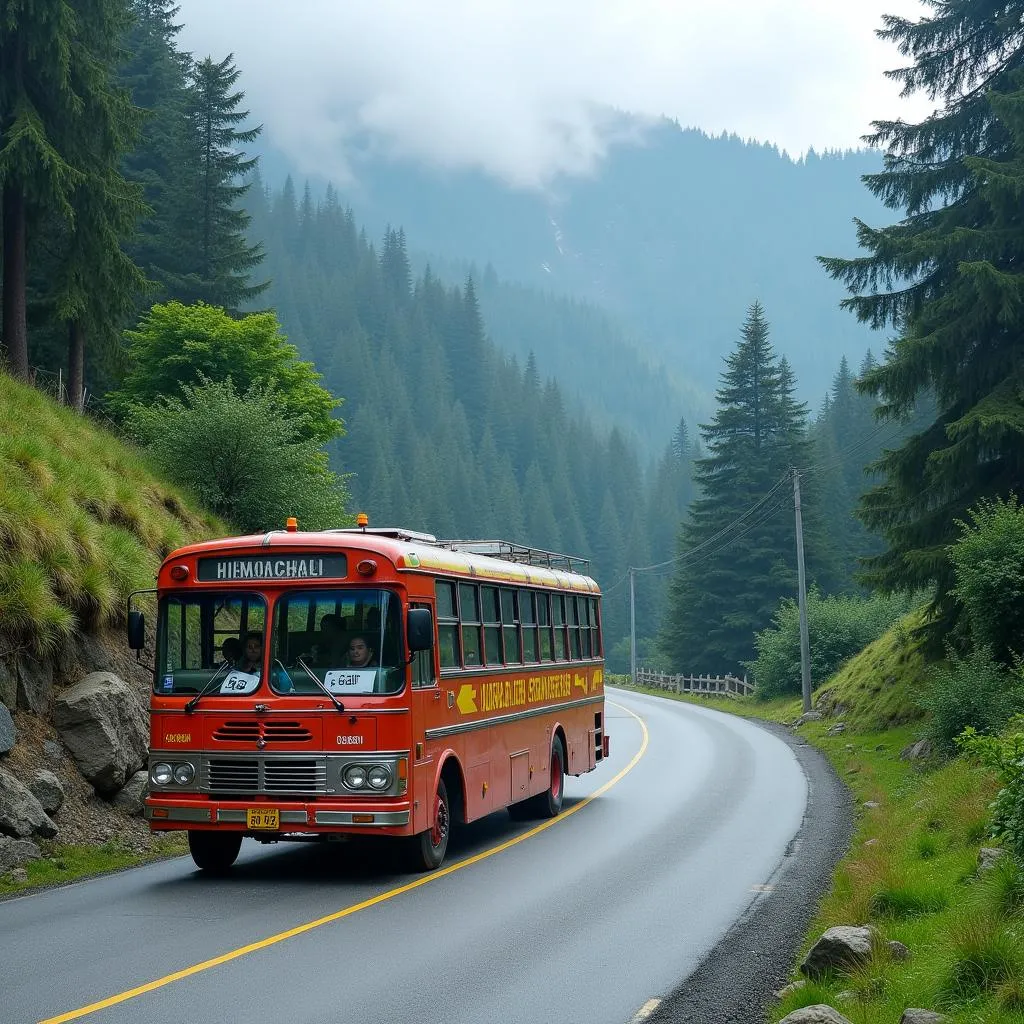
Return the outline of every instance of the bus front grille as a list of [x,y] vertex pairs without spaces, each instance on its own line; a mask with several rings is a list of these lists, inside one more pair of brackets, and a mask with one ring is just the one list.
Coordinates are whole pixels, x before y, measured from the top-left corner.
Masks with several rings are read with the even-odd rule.
[[254,795],[264,793],[306,795],[325,794],[327,790],[327,766],[325,757],[301,758],[269,755],[257,757],[229,757],[203,758],[201,778],[203,790],[212,794],[237,794]]

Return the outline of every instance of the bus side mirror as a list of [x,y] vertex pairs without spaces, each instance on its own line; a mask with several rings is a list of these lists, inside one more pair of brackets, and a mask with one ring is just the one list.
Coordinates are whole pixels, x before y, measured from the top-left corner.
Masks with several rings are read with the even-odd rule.
[[433,626],[431,610],[424,608],[414,608],[407,611],[407,632],[409,649],[410,653],[433,649]]
[[144,612],[133,610],[128,613],[127,633],[128,635],[128,644],[129,648],[135,651],[142,651],[145,646],[145,621]]

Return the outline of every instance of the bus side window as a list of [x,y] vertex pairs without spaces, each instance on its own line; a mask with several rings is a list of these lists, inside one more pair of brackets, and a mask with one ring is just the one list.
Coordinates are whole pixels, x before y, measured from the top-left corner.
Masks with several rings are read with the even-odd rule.
[[441,668],[457,668],[461,666],[460,646],[458,632],[459,628],[455,602],[455,588],[452,582],[438,580],[435,585],[437,604],[438,640]]
[[[428,688],[436,686],[437,682],[434,669],[434,650],[422,650],[415,653],[412,664],[412,687],[417,688]],[[429,605],[422,603],[411,603],[410,608],[425,608],[430,609]]]

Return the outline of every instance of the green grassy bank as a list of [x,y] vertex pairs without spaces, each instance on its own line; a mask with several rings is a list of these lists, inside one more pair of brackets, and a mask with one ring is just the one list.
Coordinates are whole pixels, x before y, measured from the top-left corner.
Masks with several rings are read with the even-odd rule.
[[62,407],[39,392],[0,374],[0,655],[20,650],[42,655],[69,641],[78,630],[96,630],[119,619],[130,591],[151,586],[160,558],[178,545],[225,530],[214,518],[202,512],[189,498],[152,475],[140,453],[91,420]]
[[[990,774],[969,760],[908,760],[900,754],[927,731],[917,700],[928,666],[911,637],[910,623],[902,623],[870,646],[816,692],[816,703],[828,717],[799,726],[800,733],[822,750],[851,790],[859,807],[856,833],[811,926],[797,962],[827,927],[872,924],[882,939],[900,941],[911,950],[909,960],[894,959],[883,943],[869,965],[852,974],[837,974],[824,982],[805,985],[783,998],[770,1012],[774,1023],[801,1006],[828,1002],[855,1024],[898,1024],[904,1008],[915,1007],[937,1010],[955,1024],[1024,1024],[1024,870],[1006,856],[993,872],[977,874],[979,848],[996,845],[987,837],[990,803],[998,787]],[[792,724],[802,712],[799,698],[760,702],[752,698],[695,697],[660,694],[736,714]],[[846,730],[830,736],[829,731],[841,720]]]

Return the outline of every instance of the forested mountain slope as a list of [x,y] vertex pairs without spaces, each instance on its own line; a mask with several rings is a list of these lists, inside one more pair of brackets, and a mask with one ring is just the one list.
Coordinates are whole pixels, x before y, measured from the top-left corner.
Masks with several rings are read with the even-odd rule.
[[[790,360],[804,398],[819,401],[842,354],[858,362],[867,348],[882,349],[885,343],[836,307],[845,291],[823,274],[816,256],[855,254],[854,216],[884,225],[892,218],[861,184],[861,175],[881,169],[881,157],[873,152],[815,155],[796,161],[772,147],[725,136],[714,138],[664,120],[638,144],[615,146],[592,178],[561,179],[545,193],[514,191],[474,171],[442,172],[372,156],[352,155],[357,181],[341,192],[368,230],[379,236],[388,224],[401,224],[419,248],[443,258],[492,264],[501,278],[562,292],[600,304],[617,315],[676,380],[692,380],[711,393],[722,361],[736,340],[735,325],[755,298],[772,312],[778,351]],[[267,154],[267,179],[280,180],[286,166],[277,155]]]
[[[251,200],[253,236],[265,240],[270,291],[257,301],[274,305],[290,339],[324,376],[323,385],[343,399],[347,435],[331,444],[332,463],[348,474],[354,509],[368,512],[372,523],[426,530],[440,537],[502,537],[592,558],[592,571],[606,587],[618,583],[629,564],[646,564],[669,550],[689,498],[689,452],[678,458],[667,450],[653,472],[646,473],[636,445],[618,429],[596,429],[553,379],[543,380],[532,359],[522,363],[499,352],[486,336],[474,284],[449,288],[430,273],[414,281],[403,237],[391,230],[377,251],[332,191],[319,205],[308,198],[298,204],[288,188],[271,196],[255,190]],[[621,599],[604,606],[609,645],[626,631],[626,605]],[[639,607],[647,627],[654,625],[657,594],[651,593]]]

